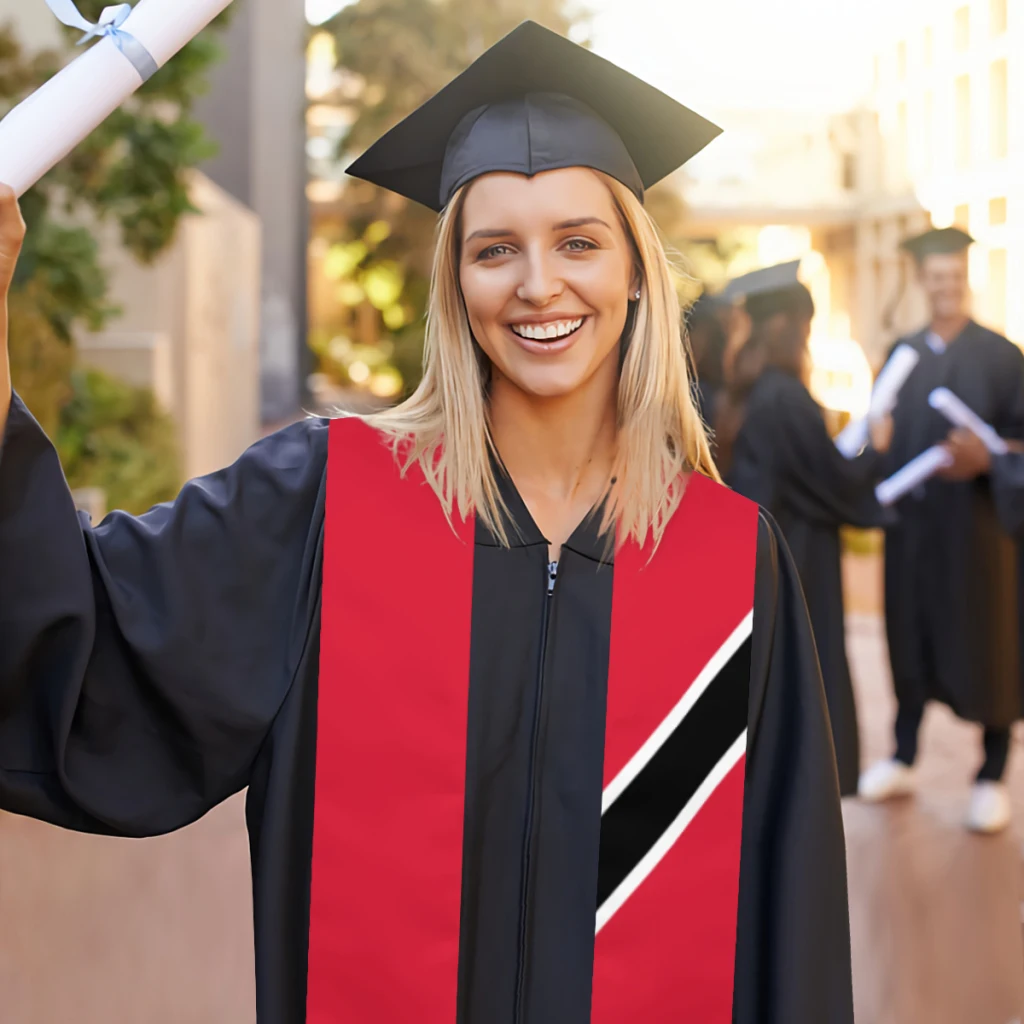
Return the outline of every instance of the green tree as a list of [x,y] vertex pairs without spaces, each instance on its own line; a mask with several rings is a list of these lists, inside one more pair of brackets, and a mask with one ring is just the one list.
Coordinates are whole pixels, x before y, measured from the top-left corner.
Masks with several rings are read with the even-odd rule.
[[[122,244],[140,261],[148,264],[173,241],[180,218],[193,210],[187,190],[187,171],[216,150],[192,115],[195,100],[207,89],[207,70],[221,55],[214,36],[227,17],[227,12],[184,49],[21,199],[28,232],[11,295],[10,326],[12,371],[16,388],[63,453],[83,449],[65,440],[81,435],[86,409],[97,423],[97,403],[106,433],[105,451],[120,451],[106,462],[98,455],[91,464],[96,477],[132,511],[149,501],[172,496],[177,485],[175,468],[169,481],[163,468],[151,470],[152,479],[164,481],[155,488],[141,479],[128,489],[117,484],[117,465],[151,465],[146,452],[157,452],[166,465],[176,467],[172,423],[149,400],[116,381],[100,383],[102,375],[74,373],[72,337],[77,329],[99,330],[119,313],[108,299],[108,279],[93,235],[79,223],[84,218],[117,224]],[[78,32],[66,30],[61,48],[30,53],[20,43],[11,24],[0,25],[0,117],[20,102],[80,52],[74,45]],[[104,0],[79,0],[83,16],[95,21],[105,4]],[[122,438],[116,445],[110,439],[118,430]]]
[[[573,0],[356,0],[322,28],[334,37],[338,63],[347,76],[344,103],[350,108],[351,122],[340,147],[339,160],[358,153],[451,80],[487,48],[527,18],[585,42],[588,14]],[[332,247],[324,268],[337,287],[341,305],[350,312],[337,323],[326,324],[311,333],[311,343],[325,371],[345,380],[348,367],[366,365],[361,353],[367,345],[384,345],[391,365],[398,370],[408,390],[418,381],[435,216],[427,210],[364,182],[348,182],[339,208],[314,226],[314,232]]]

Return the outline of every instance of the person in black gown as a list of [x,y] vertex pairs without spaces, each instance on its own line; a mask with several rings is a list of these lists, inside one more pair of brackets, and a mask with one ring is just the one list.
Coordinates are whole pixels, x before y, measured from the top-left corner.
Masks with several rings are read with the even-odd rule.
[[[680,311],[668,262],[641,203],[645,190],[710,142],[717,128],[646,84],[536,24],[526,22],[366,152],[349,171],[440,212],[423,381],[407,402],[372,416],[305,420],[258,442],[230,468],[186,485],[177,499],[136,518],[115,511],[96,527],[76,514],[54,450],[0,369],[0,807],[76,830],[149,837],[182,827],[244,787],[252,855],[258,1024],[521,1024],[670,1024],[853,1024],[843,824],[823,687],[798,575],[772,516],[720,484],[692,398]],[[0,195],[0,284],[5,295],[21,236],[10,190]]]
[[715,423],[718,400],[724,386],[724,362],[726,342],[726,332],[719,311],[720,301],[705,292],[698,298],[689,311],[687,318],[687,329],[694,360],[699,408],[704,423],[712,427]]
[[795,280],[796,265],[789,264],[760,273],[745,298],[753,323],[752,334],[737,362],[731,391],[744,408],[742,424],[734,443],[728,481],[736,490],[770,510],[785,535],[799,573],[810,612],[826,692],[842,795],[855,794],[859,772],[859,739],[856,708],[846,651],[841,564],[840,526],[847,524],[870,528],[881,524],[883,513],[874,496],[890,424],[882,421],[872,425],[872,445],[849,461],[837,449],[827,429],[823,414],[807,387],[810,362],[808,348],[814,305],[807,287]]
[[[885,592],[887,636],[898,707],[894,756],[869,768],[859,784],[862,798],[883,800],[913,792],[919,729],[927,701],[943,701],[961,718],[983,725],[984,754],[966,815],[967,827],[984,833],[1002,830],[1010,821],[1010,800],[1002,782],[1010,747],[1010,726],[1021,714],[1019,635],[1017,611],[1017,554],[1013,540],[997,521],[988,464],[973,445],[956,445],[953,465],[897,503],[898,518],[886,531]],[[948,422],[927,403],[933,388],[946,386],[1005,438],[1024,438],[1024,358],[1017,346],[971,319],[968,312],[967,248],[973,239],[957,228],[930,231],[903,243],[914,259],[932,311],[929,326],[897,343],[911,345],[921,358],[898,395],[888,469],[894,470],[951,434]]]

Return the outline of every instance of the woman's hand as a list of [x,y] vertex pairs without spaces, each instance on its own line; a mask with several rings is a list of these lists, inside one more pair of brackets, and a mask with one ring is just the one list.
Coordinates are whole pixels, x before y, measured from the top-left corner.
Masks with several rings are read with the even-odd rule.
[[891,444],[893,433],[893,420],[890,414],[869,420],[869,435],[871,446],[876,452],[883,454],[887,452]]
[[8,350],[8,332],[7,297],[25,233],[25,226],[14,191],[8,186],[0,184],[0,437],[2,439],[10,404],[11,384]]
[[950,432],[943,446],[949,452],[953,459],[952,463],[938,474],[941,478],[951,481],[966,481],[988,472],[991,466],[991,454],[981,440],[972,432],[963,428],[957,428]]

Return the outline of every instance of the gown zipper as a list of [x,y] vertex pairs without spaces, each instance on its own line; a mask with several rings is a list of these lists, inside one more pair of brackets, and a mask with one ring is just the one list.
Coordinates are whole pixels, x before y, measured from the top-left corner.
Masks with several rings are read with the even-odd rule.
[[549,561],[546,567],[546,593],[541,631],[540,653],[537,673],[536,700],[531,736],[529,793],[524,831],[522,880],[519,931],[519,942],[513,1017],[514,1024],[522,1024],[523,1014],[527,945],[527,926],[530,886],[531,854],[537,786],[537,752],[542,714],[544,683],[549,627],[558,567],[557,561]]

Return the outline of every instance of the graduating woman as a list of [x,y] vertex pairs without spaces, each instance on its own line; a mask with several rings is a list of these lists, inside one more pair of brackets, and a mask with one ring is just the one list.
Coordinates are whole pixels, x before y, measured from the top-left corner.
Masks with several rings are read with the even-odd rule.
[[[422,385],[406,403],[372,418],[308,419],[256,444],[232,468],[185,486],[177,500],[136,519],[116,512],[95,528],[76,517],[54,451],[17,397],[7,406],[0,488],[0,805],[72,828],[139,837],[178,829],[246,786],[253,871],[259,1023],[563,1024],[690,1021],[706,1024],[849,1024],[852,1006],[842,821],[822,684],[798,580],[776,527],[756,506],[719,485],[691,396],[677,300],[665,255],[641,203],[644,191],[716,136],[715,126],[594,55],[527,22],[370,149],[351,170],[440,211]],[[2,217],[8,276],[17,245],[15,205],[8,195]]]
[[845,523],[865,527],[881,525],[883,512],[874,497],[874,485],[881,476],[881,453],[887,446],[891,425],[882,421],[872,426],[872,445],[856,458],[848,461],[837,449],[827,429],[821,409],[808,390],[810,367],[808,345],[814,306],[810,293],[796,278],[796,263],[755,272],[742,287],[753,326],[751,337],[737,359],[730,393],[743,405],[743,421],[733,445],[729,482],[736,490],[767,508],[781,527],[794,558],[810,612],[826,692],[842,795],[857,792],[859,769],[859,735],[852,683],[846,654],[839,528]]

